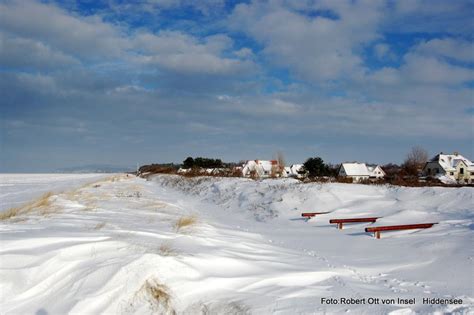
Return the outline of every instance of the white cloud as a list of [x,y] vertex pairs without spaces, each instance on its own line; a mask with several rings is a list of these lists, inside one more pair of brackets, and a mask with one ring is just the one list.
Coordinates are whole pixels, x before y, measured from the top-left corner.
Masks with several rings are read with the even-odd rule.
[[233,97],[226,95],[220,95],[216,98],[221,102],[217,104],[216,110],[217,109],[224,112],[230,111],[231,112],[236,112],[255,117],[274,117],[278,116],[283,117],[294,117],[298,114],[302,114],[304,107],[294,102],[275,97],[271,98],[266,98],[258,97],[252,98],[241,96],[237,97]]
[[115,11],[128,12],[139,12],[137,11],[151,12],[153,13],[162,10],[172,9],[176,9],[184,7],[190,7],[200,12],[204,15],[210,15],[216,12],[221,10],[225,4],[225,0],[202,0],[198,1],[192,0],[143,0],[137,3],[128,3],[121,1],[114,0],[110,0],[110,5]]
[[472,33],[472,13],[474,9],[474,3],[471,1],[456,1],[434,0],[400,0],[398,1],[393,1],[393,6],[390,6],[386,14],[386,18],[384,21],[384,28],[391,32],[441,33],[446,34],[467,34]]
[[415,88],[414,84],[423,84],[453,87],[474,80],[474,70],[467,68],[453,65],[446,62],[430,56],[426,56],[415,53],[408,53],[403,57],[404,64],[399,68],[395,68],[385,67],[370,74],[367,78],[378,84],[397,86],[404,89]]
[[474,62],[474,43],[465,40],[450,38],[444,38],[442,39],[434,39],[420,43],[414,49],[415,53],[431,56],[448,57],[459,61],[466,62]]
[[144,64],[156,66],[157,70],[164,69],[172,72],[193,74],[222,75],[250,72],[256,68],[253,62],[241,54],[233,57],[233,40],[224,34],[211,35],[202,39],[179,31],[162,31],[156,34],[145,31],[134,33],[125,33],[117,26],[106,22],[96,15],[86,17],[73,15],[56,6],[27,0],[25,1],[12,1],[0,4],[0,26],[4,31],[1,40],[3,62],[12,65],[37,66],[41,69],[46,69],[48,64],[55,65],[77,63],[81,60],[103,63],[115,62],[124,64],[136,61]]
[[338,16],[337,20],[320,16],[313,18],[282,4],[281,2],[274,1],[269,3],[253,2],[249,4],[241,4],[236,7],[230,19],[231,26],[235,29],[242,30],[264,45],[264,52],[270,60],[280,66],[287,67],[295,74],[301,78],[316,82],[343,79],[360,76],[364,69],[362,60],[357,52],[364,45],[379,37],[377,30],[377,25],[381,17],[378,3],[370,1],[355,4],[348,1],[323,1],[311,6],[302,7],[306,10],[331,10]]
[[469,81],[474,80],[474,71],[470,69],[449,64],[433,57],[428,57],[414,53],[410,53],[404,56],[405,63],[400,70],[404,79],[420,83],[433,84],[444,84],[449,86],[458,85]]
[[151,65],[157,65],[165,69],[181,73],[226,74],[231,74],[242,73],[246,71],[251,71],[255,67],[251,61],[238,59],[227,58],[222,56],[225,51],[232,48],[233,43],[231,39],[224,35],[211,36],[201,40],[189,35],[175,31],[170,31],[157,34],[144,33],[137,35],[134,41],[134,47],[142,52],[134,59],[139,62]]
[[0,4],[0,26],[4,31],[26,39],[33,39],[44,43],[49,46],[71,55],[78,56],[89,59],[106,58],[108,59],[120,56],[127,47],[127,40],[123,38],[117,28],[109,24],[102,21],[100,17],[96,16],[86,17],[76,17],[53,5],[45,4],[27,0],[22,1],[13,1]]
[[0,32],[0,64],[1,64],[7,67],[29,68],[45,70],[46,69],[58,69],[67,66],[79,65],[80,61],[73,57],[65,54],[60,51],[52,49],[52,48],[39,41],[11,36]]

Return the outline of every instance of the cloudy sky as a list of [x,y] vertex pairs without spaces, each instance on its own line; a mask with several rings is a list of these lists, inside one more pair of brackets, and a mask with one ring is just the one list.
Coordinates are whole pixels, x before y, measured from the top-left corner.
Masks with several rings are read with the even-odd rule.
[[355,160],[380,163],[393,162],[400,163],[413,145],[421,145],[430,153],[458,151],[474,160],[474,92],[473,1],[347,1],[339,0],[303,1],[145,0],[129,2],[120,0],[0,1],[0,172],[49,171],[65,167],[90,164],[132,165],[153,162],[180,162],[188,156],[217,157],[227,161],[273,158],[278,151],[284,152],[287,162],[300,162],[311,156],[319,156],[331,163]]

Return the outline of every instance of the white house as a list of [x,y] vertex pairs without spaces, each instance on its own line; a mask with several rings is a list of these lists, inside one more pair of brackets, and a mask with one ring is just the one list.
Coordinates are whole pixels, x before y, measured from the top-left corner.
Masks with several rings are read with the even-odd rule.
[[305,176],[306,172],[304,169],[304,168],[303,164],[294,164],[292,165],[284,168],[282,175],[284,177],[289,177],[302,178]]
[[385,175],[385,173],[380,166],[376,165],[367,166],[365,163],[358,163],[343,163],[339,169],[338,176],[352,178],[355,182],[360,181],[367,179],[374,178],[383,178]]
[[243,177],[257,177],[262,178],[274,176],[277,176],[278,171],[279,167],[278,161],[274,160],[249,160],[243,165],[242,172]]
[[374,178],[378,179],[380,178],[384,178],[386,174],[382,168],[378,165],[367,165],[367,170],[368,168],[370,178]]
[[442,153],[438,154],[426,163],[423,169],[423,175],[428,176],[437,177],[446,182],[450,181],[454,181],[472,183],[474,180],[474,163],[469,160],[463,156],[456,152],[452,154],[444,154]]

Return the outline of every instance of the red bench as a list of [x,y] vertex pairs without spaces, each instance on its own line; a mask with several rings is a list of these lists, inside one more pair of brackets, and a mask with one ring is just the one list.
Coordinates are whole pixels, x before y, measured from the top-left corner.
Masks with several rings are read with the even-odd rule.
[[365,232],[375,233],[374,234],[374,236],[378,239],[380,239],[380,232],[383,231],[395,231],[399,230],[418,229],[422,229],[431,228],[434,224],[438,224],[436,223],[425,223],[421,224],[400,225],[389,226],[385,226],[371,227],[365,228]]
[[346,223],[354,223],[367,222],[374,223],[379,218],[377,217],[370,217],[366,218],[357,218],[337,219],[332,219],[328,222],[331,224],[338,224],[338,229],[343,229],[343,224]]
[[301,216],[309,219],[310,218],[311,218],[317,215],[326,214],[331,213],[329,212],[310,212],[306,213],[302,213]]

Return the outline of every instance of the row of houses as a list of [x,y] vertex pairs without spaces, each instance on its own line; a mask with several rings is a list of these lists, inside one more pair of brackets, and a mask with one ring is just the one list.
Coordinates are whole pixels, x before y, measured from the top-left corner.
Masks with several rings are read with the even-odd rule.
[[[245,163],[242,168],[242,175],[245,177],[256,177],[260,178],[277,177],[288,177],[301,178],[305,177],[307,173],[304,168],[303,164],[294,164],[288,167],[281,168],[277,160],[250,160]],[[338,175],[342,177],[348,177],[353,178],[354,181],[361,181],[367,179],[373,179],[382,178],[386,175],[382,168],[378,165],[367,165],[364,163],[351,162],[353,163],[342,163]]]
[[242,175],[245,177],[257,177],[261,178],[272,177],[290,177],[301,178],[305,176],[306,172],[304,169],[303,164],[294,164],[288,167],[282,167],[277,160],[250,160],[245,163],[242,167]]
[[[468,159],[456,152],[452,154],[444,154],[441,152],[428,161],[425,165],[420,175],[427,177],[435,177],[446,183],[462,182],[463,183],[474,183],[474,164]],[[242,167],[242,176],[247,177],[256,177],[261,178],[282,176],[283,177],[290,177],[301,178],[306,176],[306,172],[302,164],[294,164],[288,167],[280,167],[277,160],[249,160]],[[364,163],[352,162],[348,163],[342,163],[338,171],[338,176],[348,178],[352,178],[354,182],[384,178],[387,175],[380,165],[372,165]]]

